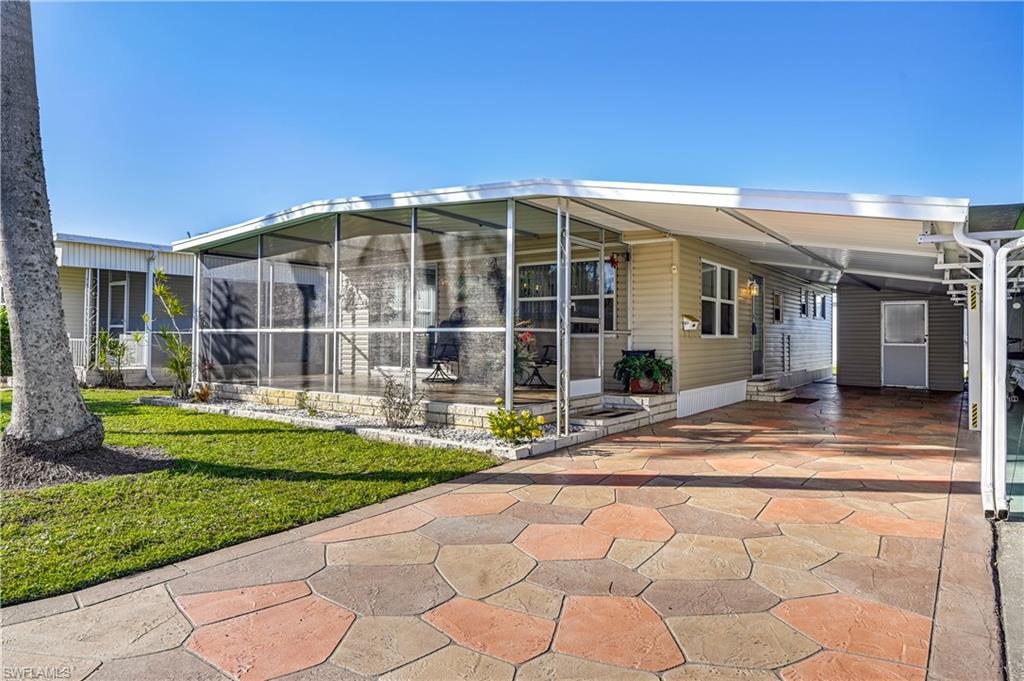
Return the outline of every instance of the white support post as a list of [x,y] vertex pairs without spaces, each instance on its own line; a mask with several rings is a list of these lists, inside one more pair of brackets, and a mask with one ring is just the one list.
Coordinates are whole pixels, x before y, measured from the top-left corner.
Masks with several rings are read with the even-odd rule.
[[505,272],[506,276],[505,291],[505,373],[504,396],[506,408],[510,410],[514,409],[514,391],[515,379],[514,375],[515,343],[514,339],[515,313],[515,305],[517,290],[517,283],[515,277],[515,200],[507,200],[506,233],[506,253]]
[[994,410],[1006,408],[995,401],[996,387],[994,377],[995,372],[994,359],[995,309],[995,252],[991,245],[967,235],[964,223],[957,223],[954,228],[953,236],[958,244],[968,250],[980,253],[983,265],[981,326],[982,326],[981,372],[982,384],[981,407],[981,494],[984,513],[988,517],[995,516],[994,483],[993,472],[994,462],[993,458],[994,442],[993,436],[995,425]]
[[970,284],[967,291],[967,333],[969,425],[970,430],[978,432],[981,428],[981,415],[982,371],[981,362],[982,340],[981,307],[981,293],[979,284]]
[[411,212],[410,229],[410,245],[409,249],[410,257],[409,304],[409,355],[408,362],[410,373],[408,385],[410,398],[415,395],[416,373],[415,338],[416,316],[416,256],[418,236],[417,232],[418,208],[413,208]]
[[556,252],[557,260],[556,270],[557,280],[557,352],[556,427],[558,435],[567,435],[571,432],[569,420],[571,389],[570,358],[570,332],[571,324],[569,307],[570,303],[571,269],[571,247],[567,209],[562,199],[558,199],[556,212],[557,226]]
[[332,247],[333,257],[333,281],[332,304],[332,359],[331,363],[332,379],[332,392],[338,393],[338,345],[339,305],[340,282],[339,263],[339,252],[341,221],[340,213],[335,215],[334,232],[334,239]]
[[995,366],[995,389],[1002,399],[996,404],[993,434],[993,490],[996,518],[1005,518],[1008,514],[1008,503],[1006,479],[1007,457],[1007,411],[1004,404],[1007,381],[1007,287],[1008,273],[1007,260],[1010,255],[1024,246],[1024,236],[1000,246],[995,256],[995,290],[993,295],[995,306],[994,360]]
[[190,389],[194,390],[199,378],[199,367],[202,343],[199,326],[201,303],[201,255],[195,252],[193,260],[193,271],[192,312],[192,369],[191,374],[192,385]]
[[152,326],[153,304],[154,272],[154,264],[157,256],[157,252],[153,251],[147,260],[145,299],[145,368],[147,379],[154,385],[156,382],[152,372],[152,349],[153,341]]
[[257,387],[262,386],[262,323],[263,301],[263,278],[262,257],[263,235],[257,235],[256,282],[257,286],[256,297],[256,382]]

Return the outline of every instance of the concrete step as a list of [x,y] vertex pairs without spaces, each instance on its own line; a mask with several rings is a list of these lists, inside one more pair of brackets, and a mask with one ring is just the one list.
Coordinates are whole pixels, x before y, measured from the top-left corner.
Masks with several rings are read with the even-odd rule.
[[606,427],[646,419],[649,415],[646,409],[634,409],[612,408],[606,407],[574,414],[570,418],[570,423],[586,427]]
[[767,392],[771,392],[779,390],[779,381],[776,379],[763,379],[759,380],[751,380],[746,383],[746,391],[747,395],[758,394]]
[[796,389],[783,389],[781,390],[774,390],[751,393],[747,393],[747,401],[772,402],[784,402],[793,399],[796,395]]

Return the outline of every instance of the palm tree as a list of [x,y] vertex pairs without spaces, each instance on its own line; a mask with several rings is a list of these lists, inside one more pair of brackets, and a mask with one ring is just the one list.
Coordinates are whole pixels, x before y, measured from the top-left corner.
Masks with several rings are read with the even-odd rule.
[[77,388],[63,316],[42,155],[30,7],[24,0],[0,0],[0,88],[3,102],[0,111],[0,249],[0,277],[10,318],[13,373],[13,395],[12,418],[0,442],[2,455],[25,455],[52,458],[99,447],[103,441],[103,426],[99,418],[88,411]]

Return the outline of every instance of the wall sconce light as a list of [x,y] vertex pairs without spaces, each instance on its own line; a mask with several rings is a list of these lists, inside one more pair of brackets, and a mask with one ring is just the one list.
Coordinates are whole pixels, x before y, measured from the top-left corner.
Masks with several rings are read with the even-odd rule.
[[759,295],[759,288],[758,283],[754,280],[748,280],[747,285],[748,292],[750,296],[755,296]]

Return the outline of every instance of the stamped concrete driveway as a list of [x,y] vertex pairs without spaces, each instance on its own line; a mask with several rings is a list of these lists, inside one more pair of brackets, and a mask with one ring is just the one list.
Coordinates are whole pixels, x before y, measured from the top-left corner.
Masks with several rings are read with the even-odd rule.
[[194,679],[480,679],[785,679],[791,681],[854,679],[999,679],[1001,661],[990,558],[992,532],[979,513],[975,440],[958,430],[961,408],[959,396],[841,390],[830,384],[802,388],[800,404],[745,403],[605,439],[567,453],[513,463],[352,513],[68,595],[2,610],[4,667],[63,671],[61,678],[100,680]]

